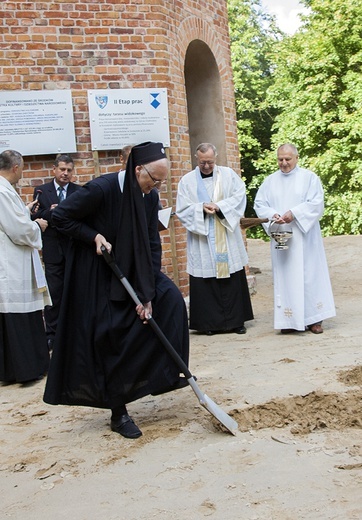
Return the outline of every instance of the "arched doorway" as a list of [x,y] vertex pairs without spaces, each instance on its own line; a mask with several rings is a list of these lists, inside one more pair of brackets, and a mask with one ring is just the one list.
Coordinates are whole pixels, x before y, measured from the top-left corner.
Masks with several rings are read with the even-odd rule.
[[198,144],[202,142],[210,142],[214,144],[218,151],[218,164],[227,165],[225,134],[225,127],[221,84],[219,72],[215,58],[207,44],[200,40],[196,40],[191,41],[186,51],[184,69],[190,144],[193,168],[195,164],[194,152]]

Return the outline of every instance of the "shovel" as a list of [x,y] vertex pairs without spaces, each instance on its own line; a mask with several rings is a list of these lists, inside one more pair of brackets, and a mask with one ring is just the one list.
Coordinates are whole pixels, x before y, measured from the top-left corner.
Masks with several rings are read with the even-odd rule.
[[[189,384],[196,395],[201,405],[217,419],[231,434],[235,435],[238,428],[237,422],[233,419],[205,394],[201,390],[197,384],[195,379],[192,375],[185,363],[163,333],[151,315],[146,316],[147,321],[166,350],[178,366],[180,370],[185,376]],[[104,258],[116,276],[121,282],[137,306],[142,304],[134,290],[116,263],[113,255],[109,254],[105,247],[102,245],[101,250]]]

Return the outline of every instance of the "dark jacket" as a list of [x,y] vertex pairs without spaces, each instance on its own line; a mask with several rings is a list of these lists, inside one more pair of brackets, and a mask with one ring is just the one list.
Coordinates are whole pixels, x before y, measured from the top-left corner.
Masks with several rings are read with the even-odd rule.
[[[47,220],[49,225],[46,230],[42,235],[43,243],[43,259],[44,263],[61,263],[65,254],[69,239],[67,236],[55,229],[51,223],[51,218],[52,210],[49,208],[54,204],[58,204],[59,202],[58,197],[53,180],[41,186],[39,186],[34,189],[34,199],[39,194],[38,200],[40,205],[38,211],[32,215],[32,219],[41,218]],[[67,189],[67,198],[78,189],[82,186],[70,182]]]

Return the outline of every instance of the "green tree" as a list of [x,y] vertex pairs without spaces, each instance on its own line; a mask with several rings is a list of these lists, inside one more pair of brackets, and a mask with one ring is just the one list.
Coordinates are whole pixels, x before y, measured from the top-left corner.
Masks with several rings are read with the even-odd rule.
[[261,7],[261,0],[228,0],[229,27],[231,46],[231,56],[235,89],[238,137],[241,160],[241,172],[246,181],[248,196],[247,216],[254,215],[253,208],[253,201],[257,190],[251,180],[260,173],[258,161],[270,147],[271,128],[275,117],[275,109],[266,102],[266,93],[272,82],[272,70],[271,54],[273,46],[281,37],[281,33],[276,27],[274,18],[264,13]]
[[[326,207],[322,225],[325,234],[361,234],[362,226],[361,204],[362,188],[362,73],[362,12],[360,0],[308,0],[303,3],[310,7],[311,12],[304,20],[304,25],[295,35],[283,38],[274,48],[274,62],[273,79],[268,90],[267,105],[276,107],[277,111],[272,130],[272,148],[283,142],[294,142],[299,149],[302,165],[315,171],[321,178],[326,193]],[[272,161],[275,165],[275,156],[273,151],[273,157],[267,155],[258,161],[258,170],[270,173]],[[252,182],[259,185],[263,176],[259,174]]]

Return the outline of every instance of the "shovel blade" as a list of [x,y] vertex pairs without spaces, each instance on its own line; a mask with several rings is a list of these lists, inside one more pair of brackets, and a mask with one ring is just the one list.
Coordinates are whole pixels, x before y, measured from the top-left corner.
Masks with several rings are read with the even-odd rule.
[[205,394],[201,390],[198,386],[194,378],[192,377],[188,379],[188,382],[197,396],[201,405],[219,421],[231,434],[236,435],[238,428],[237,422],[233,419],[223,410],[210,398]]
[[205,394],[203,394],[203,398],[200,404],[205,408],[225,427],[231,434],[236,435],[237,429],[238,431],[238,426],[237,422],[233,419],[223,410],[211,399]]

